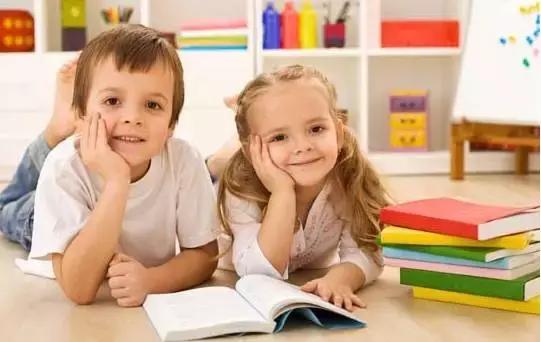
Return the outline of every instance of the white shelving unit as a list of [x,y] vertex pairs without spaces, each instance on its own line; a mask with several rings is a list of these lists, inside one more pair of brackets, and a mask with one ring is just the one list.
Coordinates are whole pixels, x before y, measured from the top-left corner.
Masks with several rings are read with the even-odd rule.
[[[286,64],[299,63],[313,65],[325,72],[337,87],[339,98],[339,106],[349,111],[351,126],[357,134],[362,148],[380,171],[387,174],[449,173],[448,131],[462,48],[380,48],[380,23],[382,18],[452,18],[460,21],[462,43],[467,26],[469,0],[354,0],[346,26],[346,47],[341,49],[263,50],[260,43],[263,31],[261,19],[266,0],[101,0],[95,1],[87,0],[87,31],[89,40],[107,28],[99,16],[99,8],[119,5],[135,7],[130,22],[143,24],[160,30],[178,33],[183,22],[199,18],[216,18],[221,19],[246,18],[249,32],[248,49],[241,51],[179,51],[185,72],[186,102],[176,134],[191,141],[206,155],[215,150],[234,133],[234,120],[222,104],[222,97],[238,92],[255,74]],[[33,13],[35,24],[35,53],[0,53],[0,174],[0,179],[9,179],[26,146],[44,128],[52,107],[55,72],[60,65],[74,56],[74,52],[60,52],[60,0],[0,0],[0,8],[23,8]],[[430,137],[428,152],[389,152],[387,141],[388,96],[391,90],[404,88],[429,89],[429,109]],[[503,152],[477,152],[467,154],[466,172],[513,171],[513,154]],[[325,13],[324,0],[312,0],[320,19]],[[344,0],[333,0],[331,18],[335,18]],[[539,158],[530,158],[531,168],[539,169]],[[281,10],[285,0],[275,0],[275,6]],[[318,33],[319,46],[323,46],[321,28]],[[300,7],[301,0],[295,0],[296,8]]]
[[[347,22],[346,45],[345,49],[263,50],[260,43],[256,44],[256,72],[269,71],[281,65],[296,63],[311,64],[325,72],[337,87],[339,106],[348,109],[350,116],[350,125],[356,132],[362,148],[381,173],[389,174],[449,173],[448,132],[461,55],[462,48],[380,48],[380,24],[382,19],[440,18],[455,19],[460,22],[460,42],[464,41],[468,18],[470,0],[357,0],[350,11],[350,17]],[[429,93],[429,139],[427,152],[394,152],[388,148],[388,137],[389,93],[395,89],[427,89]],[[477,152],[467,154],[466,167],[469,172],[513,171],[513,154],[504,152]],[[256,37],[261,37],[263,30],[260,20],[266,1],[256,0]],[[320,19],[325,15],[324,0],[312,0]],[[333,12],[330,18],[334,18],[343,1],[332,1]],[[538,169],[539,158],[530,158],[530,168]],[[285,0],[276,0],[275,5],[280,11],[283,7]],[[321,32],[319,32],[319,46],[322,46]]]

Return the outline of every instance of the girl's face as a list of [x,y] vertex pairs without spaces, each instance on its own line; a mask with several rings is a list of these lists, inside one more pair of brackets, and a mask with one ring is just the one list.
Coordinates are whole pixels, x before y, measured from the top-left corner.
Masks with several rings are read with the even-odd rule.
[[255,100],[248,112],[248,123],[251,135],[259,135],[264,143],[268,145],[270,155],[276,166],[288,173],[294,180],[297,185],[305,187],[321,184],[336,164],[339,148],[337,130],[335,123],[330,113],[329,102],[324,88],[318,81],[301,79],[294,81],[281,82],[275,85]]

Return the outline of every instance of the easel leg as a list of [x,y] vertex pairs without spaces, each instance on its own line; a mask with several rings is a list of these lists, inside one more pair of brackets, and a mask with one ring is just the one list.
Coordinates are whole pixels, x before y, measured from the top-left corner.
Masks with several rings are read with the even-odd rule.
[[451,130],[451,143],[450,147],[451,167],[451,171],[450,178],[453,180],[460,180],[464,179],[464,141],[460,129],[461,128],[460,124],[453,124]]
[[527,174],[528,170],[528,148],[523,146],[520,146],[516,148],[515,155],[515,173],[519,175],[522,175]]

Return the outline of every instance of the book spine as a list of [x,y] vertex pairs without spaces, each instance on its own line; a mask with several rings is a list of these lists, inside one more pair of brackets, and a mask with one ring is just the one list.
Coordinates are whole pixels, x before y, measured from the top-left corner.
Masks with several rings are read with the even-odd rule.
[[493,249],[473,248],[464,248],[448,246],[439,246],[407,245],[391,244],[393,245],[384,245],[389,247],[398,248],[405,250],[414,251],[449,257],[465,259],[473,261],[487,262],[486,257],[487,253],[497,250],[498,249]]
[[381,212],[380,219],[383,224],[394,225],[419,230],[466,238],[477,240],[478,238],[478,227],[475,225],[454,221],[429,217],[408,213],[395,211],[383,208]]
[[536,297],[528,301],[518,301],[480,296],[440,290],[417,287],[413,287],[413,296],[417,298],[469,305],[481,307],[498,309],[510,311],[534,314],[540,315],[540,307],[539,296]]
[[525,301],[524,283],[516,281],[510,281],[470,276],[420,270],[402,268],[400,271],[400,283],[405,285],[435,289],[491,297],[503,298],[507,299]]

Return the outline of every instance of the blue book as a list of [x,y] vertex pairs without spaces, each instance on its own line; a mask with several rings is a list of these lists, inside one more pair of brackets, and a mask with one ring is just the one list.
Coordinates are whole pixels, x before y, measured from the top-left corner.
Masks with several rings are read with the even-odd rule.
[[392,247],[384,246],[383,249],[383,256],[391,258],[404,259],[420,261],[440,263],[457,265],[478,267],[498,269],[512,269],[532,262],[539,259],[540,254],[537,252],[526,254],[506,257],[494,261],[488,262],[475,261],[471,260],[432,254]]
[[205,287],[173,293],[148,295],[144,303],[143,307],[162,341],[169,341],[199,339],[223,335],[253,333],[278,333],[288,326],[295,327],[308,324],[330,329],[348,329],[365,327],[366,323],[352,313],[331,304],[312,294],[303,292],[297,287],[286,282],[263,275],[247,275],[236,282],[235,289],[218,286]]

